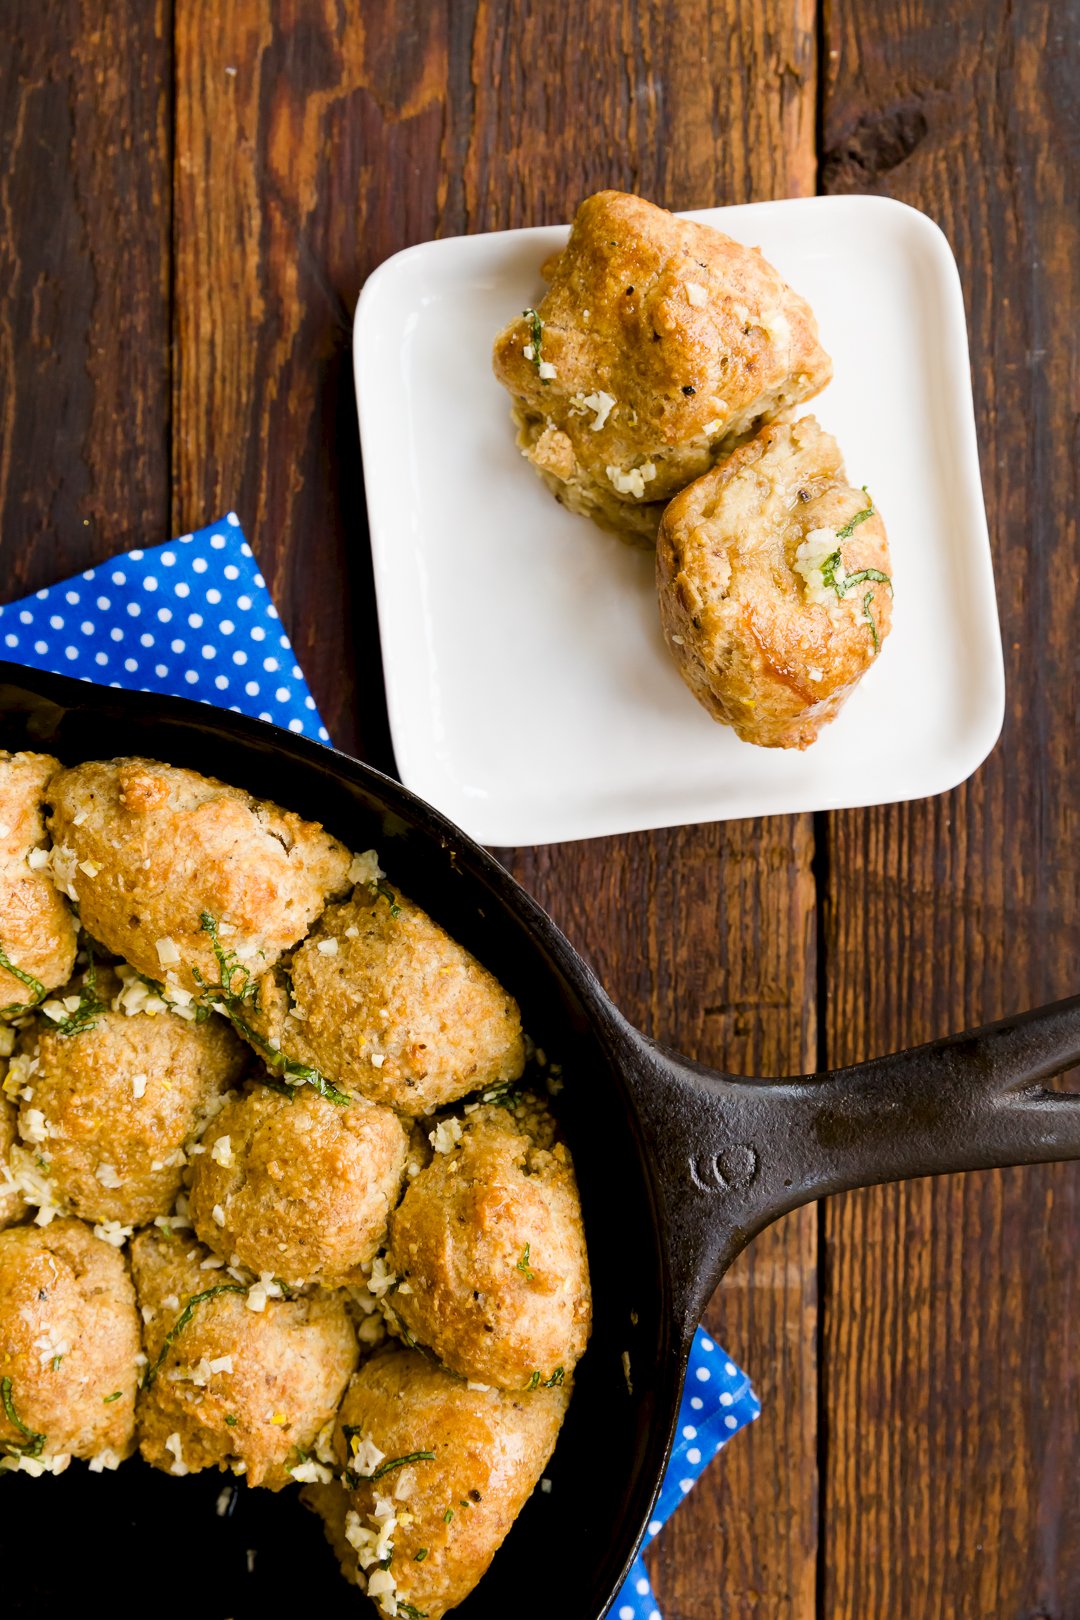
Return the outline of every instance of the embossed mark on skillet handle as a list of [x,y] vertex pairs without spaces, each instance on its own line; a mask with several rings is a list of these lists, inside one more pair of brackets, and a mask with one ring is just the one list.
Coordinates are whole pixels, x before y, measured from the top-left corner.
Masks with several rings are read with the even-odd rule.
[[978,1029],[826,1074],[788,1079],[750,1079],[716,1073],[657,1046],[613,1015],[609,1032],[618,1047],[654,1167],[658,1205],[671,1267],[672,1304],[685,1340],[726,1268],[754,1235],[787,1211],[826,1194],[908,1177],[1080,1158],[1080,1093],[1046,1089],[1042,1083],[1080,1062],[1080,1000],[1079,996]]

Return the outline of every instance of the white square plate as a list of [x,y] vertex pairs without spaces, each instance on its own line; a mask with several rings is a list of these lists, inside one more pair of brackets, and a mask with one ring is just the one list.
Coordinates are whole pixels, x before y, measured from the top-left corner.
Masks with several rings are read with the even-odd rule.
[[627,545],[558,505],[515,447],[508,397],[491,373],[491,342],[506,320],[541,298],[539,264],[567,235],[563,226],[433,241],[394,255],[369,278],[355,314],[354,356],[383,660],[392,737],[403,781],[484,844],[535,844],[686,823],[882,803],[937,794],[963,781],[992,750],[1005,712],[1003,662],[976,442],[963,301],[956,265],[945,237],[925,215],[886,198],[843,196],[704,210],[691,215],[762,251],[814,307],[835,379],[807,408],[840,440],[851,482],[868,485],[890,533],[895,591],[893,629],[880,657],[837,719],[806,752],[761,749],[744,743],[700,709],[669,660],[660,632],[650,553]]

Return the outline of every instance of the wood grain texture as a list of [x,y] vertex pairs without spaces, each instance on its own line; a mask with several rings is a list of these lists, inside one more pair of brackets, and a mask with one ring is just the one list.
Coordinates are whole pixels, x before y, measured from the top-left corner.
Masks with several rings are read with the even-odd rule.
[[[455,105],[471,105],[458,228],[488,229],[567,219],[583,196],[608,185],[634,190],[676,209],[812,190],[814,167],[815,50],[812,5],[695,2],[679,6],[676,27],[670,5],[480,5],[471,43],[468,97],[460,80]],[[651,1034],[705,1061],[758,1073],[811,1067],[815,1057],[815,946],[811,824],[805,819],[690,828],[553,848],[502,852],[512,870],[554,915],[628,1016]],[[817,1213],[807,1210],[765,1235],[741,1261],[709,1307],[708,1327],[755,1375],[766,1407],[762,1422],[703,1477],[649,1555],[657,1596],[667,1620],[709,1620],[754,1613],[797,1619],[813,1611],[817,1544],[816,1427]]]
[[124,0],[106,10],[90,0],[20,0],[4,7],[5,57],[0,79],[0,531],[4,537],[0,587],[6,599],[37,589],[126,545],[163,539],[168,510],[169,41],[164,1]]
[[[979,429],[1007,661],[1008,717],[998,752],[964,789],[935,801],[832,818],[828,840],[828,1059],[842,1062],[1076,991],[1080,914],[1076,795],[1080,670],[1077,654],[1077,350],[1072,329],[1080,257],[1077,5],[831,0],[822,175],[829,189],[882,191],[927,210],[944,228],[957,252],[968,308]],[[829,1617],[1063,1617],[1080,1614],[1080,1503],[1076,1491],[1080,1396],[1080,1296],[1074,1265],[1080,1234],[1080,1174],[1067,1166],[910,1184],[834,1201],[828,1206],[824,1386],[828,1465],[824,1505],[822,1613]]]
[[176,527],[191,527],[235,506],[261,562],[334,740],[382,766],[389,763],[349,348],[352,310],[363,278],[390,252],[436,233],[446,105],[447,48],[441,12],[407,5],[272,4],[251,0],[176,0],[176,96],[174,478]]

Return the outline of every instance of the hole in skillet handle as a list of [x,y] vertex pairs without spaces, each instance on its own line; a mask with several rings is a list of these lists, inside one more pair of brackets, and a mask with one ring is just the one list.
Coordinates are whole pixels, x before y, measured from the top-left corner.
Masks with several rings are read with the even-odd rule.
[[[612,1046],[603,991],[549,918],[492,858],[399,784],[320,745],[253,720],[180,699],[119,691],[0,662],[0,746],[53,752],[66,763],[138,753],[213,774],[321,821],[354,848],[378,847],[389,875],[495,972],[520,1001],[526,1026],[564,1067],[565,1087],[553,1101],[575,1157],[582,1197],[594,1292],[595,1333],[577,1374],[568,1418],[548,1470],[551,1494],[535,1492],[480,1585],[456,1613],[465,1619],[598,1620],[618,1590],[649,1516],[676,1415],[686,1348],[673,1331],[673,1297],[659,1239],[652,1151],[619,1070],[626,1051]],[[6,1613],[65,1614],[84,1593],[88,1569],[99,1568],[104,1545],[123,1545],[123,1586],[150,1598],[156,1617],[185,1616],[211,1595],[214,1615],[239,1617],[314,1605],[329,1617],[369,1612],[364,1600],[343,1580],[317,1521],[303,1510],[294,1492],[239,1491],[232,1512],[218,1518],[215,1504],[230,1478],[216,1473],[175,1480],[135,1459],[113,1474],[93,1476],[76,1463],[59,1479],[2,1481],[7,1542],[20,1548],[19,1578],[6,1589]],[[56,1557],[55,1526],[65,1526],[65,1557]],[[622,1352],[631,1354],[633,1394],[626,1388]]]
[[1080,1063],[1080,995],[963,1033],[822,1075],[762,1080],[719,1074],[663,1049],[622,1024],[623,1061],[646,1135],[654,1143],[659,1186],[658,1203],[681,1336],[685,1342],[721,1277],[741,1249],[776,1218],[813,1199],[864,1186],[919,1176],[1080,1159],[1080,1093],[1047,1089],[1043,1083]]

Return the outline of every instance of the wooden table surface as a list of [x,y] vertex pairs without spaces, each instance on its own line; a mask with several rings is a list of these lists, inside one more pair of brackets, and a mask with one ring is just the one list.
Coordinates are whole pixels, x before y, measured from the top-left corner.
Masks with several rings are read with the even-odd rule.
[[[336,741],[390,768],[348,347],[350,314],[363,279],[391,252],[434,236],[564,220],[590,190],[616,185],[676,208],[821,192],[882,192],[927,210],[953,242],[966,294],[984,481],[996,562],[1009,695],[1003,740],[973,780],[945,798],[886,809],[691,828],[502,854],[554,915],[632,1020],[698,1058],[766,1074],[856,1059],[1076,990],[1080,935],[1077,397],[1080,126],[1079,0],[502,0],[109,0],[6,0],[0,80],[0,590],[5,601],[132,545],[157,541],[237,508]],[[710,1305],[708,1326],[756,1378],[765,1416],[712,1467],[649,1556],[665,1620],[744,1616],[1067,1620],[1080,1615],[1080,1170],[1069,1166],[908,1184],[835,1199],[785,1220],[751,1248]],[[867,409],[889,377],[866,377]]]

